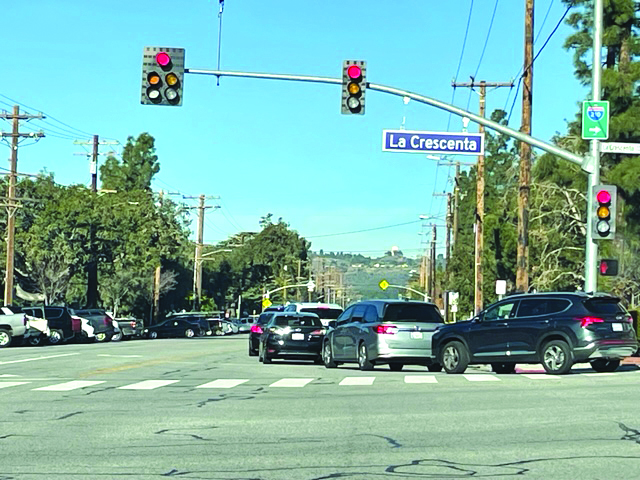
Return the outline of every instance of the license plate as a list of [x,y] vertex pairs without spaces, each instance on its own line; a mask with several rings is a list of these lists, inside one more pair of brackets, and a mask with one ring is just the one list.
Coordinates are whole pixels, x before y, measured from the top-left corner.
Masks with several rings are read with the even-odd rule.
[[623,331],[623,325],[620,323],[613,323],[612,326],[612,330],[615,331]]
[[422,339],[422,332],[411,332],[411,338],[414,339]]
[[302,333],[292,333],[291,336],[292,340],[304,340],[304,334]]

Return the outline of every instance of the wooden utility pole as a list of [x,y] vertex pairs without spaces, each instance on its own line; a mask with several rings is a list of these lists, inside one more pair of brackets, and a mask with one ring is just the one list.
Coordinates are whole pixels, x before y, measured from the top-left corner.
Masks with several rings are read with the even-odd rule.
[[[516,291],[527,292],[529,288],[529,248],[528,241],[529,219],[529,204],[531,169],[531,145],[521,141],[520,148],[520,163],[518,211]],[[522,105],[522,122],[520,131],[531,136],[532,107],[533,67],[534,0],[525,0],[525,37]]]
[[436,251],[437,229],[435,223],[432,227],[432,237],[430,253],[430,277],[429,294],[433,303],[435,303],[436,297]]
[[[153,316],[152,321],[157,323],[159,317],[160,307],[160,293],[161,271],[161,258],[159,262],[155,269],[154,279],[153,310]],[[160,189],[159,196],[159,202],[160,210],[162,210],[163,204],[164,191]]]
[[16,195],[18,146],[20,138],[33,138],[38,139],[44,137],[44,132],[36,132],[20,133],[19,128],[19,121],[23,119],[27,121],[36,118],[40,119],[45,118],[42,114],[34,115],[20,114],[19,105],[13,106],[13,115],[2,111],[0,118],[8,120],[12,120],[12,133],[0,132],[0,138],[11,137],[11,143],[10,170],[9,179],[9,183],[6,208],[8,216],[7,221],[7,245],[4,300],[4,305],[11,305],[13,301],[14,275],[15,235],[15,214],[18,207]]
[[[475,230],[475,252],[474,269],[475,273],[474,304],[474,312],[477,314],[482,310],[484,302],[483,297],[483,263],[484,233],[483,224],[484,220],[485,160],[484,155],[479,155],[477,166],[477,199]],[[486,88],[513,87],[513,82],[504,83],[488,82],[483,81],[477,82],[473,81],[469,83],[451,83],[455,87],[468,87],[470,88],[479,87],[479,115],[485,118],[486,102]],[[479,133],[484,133],[485,129],[483,125],[479,125]]]

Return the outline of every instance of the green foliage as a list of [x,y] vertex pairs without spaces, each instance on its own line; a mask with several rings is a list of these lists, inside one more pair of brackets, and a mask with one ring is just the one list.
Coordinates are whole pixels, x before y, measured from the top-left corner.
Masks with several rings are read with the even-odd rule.
[[151,191],[151,181],[154,175],[158,173],[160,169],[158,158],[155,154],[154,138],[147,133],[141,133],[137,139],[129,137],[123,151],[121,162],[113,156],[109,156],[104,164],[100,168],[101,180],[103,189],[109,189],[121,192],[128,192],[142,190]]

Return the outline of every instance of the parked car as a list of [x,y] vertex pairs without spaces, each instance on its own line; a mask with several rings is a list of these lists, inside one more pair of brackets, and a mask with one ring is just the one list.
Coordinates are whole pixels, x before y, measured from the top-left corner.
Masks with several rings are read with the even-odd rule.
[[433,337],[433,349],[447,373],[463,373],[469,364],[490,364],[495,373],[512,373],[517,363],[541,363],[548,374],[567,374],[574,363],[588,361],[596,372],[611,372],[617,369],[622,358],[632,355],[638,348],[636,334],[632,327],[632,318],[615,296],[579,292],[575,293],[542,293],[514,295],[491,305],[471,320],[443,326]]
[[170,317],[160,323],[153,325],[151,325],[144,329],[144,332],[147,338],[154,339],[161,337],[182,337],[191,338],[205,334],[201,327],[198,323],[194,323],[182,318],[172,318]]
[[53,345],[62,343],[73,339],[81,334],[81,322],[72,319],[72,310],[65,306],[38,306],[34,307],[22,307],[23,312],[30,316],[47,320],[49,331],[48,343]]
[[258,318],[255,323],[251,325],[249,335],[249,349],[248,347],[249,356],[258,356],[260,337],[263,334],[265,326],[267,325],[272,318],[278,311],[277,309],[272,310],[266,309]]
[[180,319],[185,320],[191,323],[199,324],[202,334],[203,335],[212,335],[213,333],[209,320],[208,315],[204,313],[194,313],[189,312],[185,313],[172,314],[166,318],[173,319]]
[[[137,319],[133,317],[121,317],[119,318],[113,318],[114,327],[116,323],[120,332],[120,339],[124,340],[136,337],[142,337],[144,329],[143,321]],[[118,333],[117,332],[112,340],[117,340]]]
[[356,362],[361,370],[372,370],[376,365],[387,364],[392,371],[401,371],[405,364],[424,365],[431,371],[440,371],[442,367],[436,362],[431,350],[431,339],[436,330],[444,324],[444,320],[436,305],[427,302],[395,300],[373,300],[360,302],[350,306],[335,320],[330,322],[330,328],[323,343],[323,358],[326,368],[334,368],[342,363]]
[[103,309],[80,309],[72,311],[75,316],[83,318],[87,320],[94,331],[94,338],[96,342],[107,342],[111,340],[116,332],[113,323],[112,317]]
[[8,306],[4,306],[0,308],[0,348],[4,348],[14,344],[21,344],[23,340],[30,337],[39,339],[42,335],[46,335],[48,331],[48,327],[46,323],[33,317],[30,317],[18,307]]
[[302,302],[303,303],[292,303],[284,307],[284,312],[298,312],[313,313],[319,316],[324,326],[328,326],[329,322],[338,318],[343,311],[343,309],[340,305],[331,303]]
[[302,359],[309,359],[322,364],[321,350],[322,343],[326,330],[318,316],[310,313],[282,312],[276,312],[265,327],[259,341],[259,361],[268,364],[275,358]]
[[252,325],[253,325],[254,321],[254,319],[247,317],[243,317],[245,318],[233,319],[232,323],[234,323],[238,328],[238,333],[249,333]]

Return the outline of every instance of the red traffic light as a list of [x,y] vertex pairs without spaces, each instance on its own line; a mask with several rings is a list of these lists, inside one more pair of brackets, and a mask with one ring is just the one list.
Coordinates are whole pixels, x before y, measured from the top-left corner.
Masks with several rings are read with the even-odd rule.
[[361,69],[359,66],[355,65],[351,65],[348,69],[347,71],[347,75],[352,79],[357,79],[361,77],[362,73]]
[[599,270],[600,274],[604,276],[614,276],[618,275],[619,268],[618,260],[614,259],[600,259]]
[[164,67],[170,64],[171,62],[171,57],[165,52],[159,52],[156,56],[156,61],[159,65]]
[[611,201],[611,195],[609,191],[605,190],[601,190],[597,192],[596,198],[599,203],[604,204],[609,204]]

